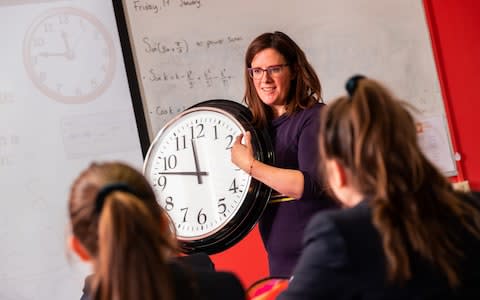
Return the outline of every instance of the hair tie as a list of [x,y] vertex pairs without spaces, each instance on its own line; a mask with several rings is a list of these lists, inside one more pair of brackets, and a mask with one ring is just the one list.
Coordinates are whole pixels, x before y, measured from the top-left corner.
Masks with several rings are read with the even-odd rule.
[[366,78],[365,76],[358,74],[349,78],[346,83],[345,87],[350,97],[352,97],[357,87],[359,79],[360,80]]
[[136,195],[132,188],[130,188],[126,183],[118,182],[114,182],[116,183],[111,183],[104,186],[98,191],[95,201],[95,213],[99,215],[101,213],[105,200],[105,199],[111,192],[116,191],[120,191],[127,192],[131,194]]

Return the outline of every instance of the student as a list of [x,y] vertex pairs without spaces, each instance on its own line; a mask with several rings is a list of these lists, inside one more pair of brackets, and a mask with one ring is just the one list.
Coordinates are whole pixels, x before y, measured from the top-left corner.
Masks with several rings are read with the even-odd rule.
[[81,259],[92,263],[94,273],[88,282],[86,295],[83,299],[119,300],[124,299],[235,299],[246,299],[241,283],[233,274],[221,272],[210,272],[195,264],[205,264],[200,260],[192,264],[175,258],[178,253],[175,236],[171,229],[168,217],[156,200],[153,190],[142,174],[127,165],[116,162],[106,163],[93,163],[79,175],[72,185],[69,202],[69,211],[72,233],[70,240],[71,247]]
[[261,128],[268,128],[274,145],[275,165],[268,165],[254,159],[251,141],[251,135],[248,131],[245,136],[245,144],[240,143],[244,135],[238,136],[232,148],[231,157],[233,163],[256,179],[262,182],[274,190],[274,194],[259,222],[259,229],[268,257],[270,276],[290,276],[301,251],[301,235],[310,217],[319,211],[336,205],[326,194],[317,175],[318,152],[316,143],[311,142],[317,139],[319,124],[319,115],[324,106],[321,102],[321,86],[317,75],[299,46],[286,34],[277,31],[272,33],[264,33],[253,40],[246,51],[245,60],[245,75],[246,89],[244,99],[252,113],[254,126]]
[[323,159],[322,166],[332,192],[346,208],[341,210],[319,213],[311,219],[304,235],[304,248],[288,287],[278,300],[337,299],[480,299],[480,213],[478,200],[471,195],[454,191],[449,182],[424,155],[418,145],[414,120],[403,104],[385,88],[375,81],[358,75],[347,81],[348,96],[341,97],[327,108],[323,115],[320,136],[320,148]]

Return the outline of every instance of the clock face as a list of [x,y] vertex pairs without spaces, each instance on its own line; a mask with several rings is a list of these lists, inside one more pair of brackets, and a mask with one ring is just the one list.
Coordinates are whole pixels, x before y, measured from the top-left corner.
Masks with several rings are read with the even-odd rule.
[[34,21],[27,32],[24,42],[24,61],[28,76],[39,90],[52,99],[66,103],[81,103],[93,100],[103,93],[112,82],[115,65],[115,54],[113,41],[110,34],[102,23],[94,16],[82,10],[67,7],[49,10]]
[[152,144],[146,159],[147,163],[144,172],[151,182],[157,194],[157,198],[161,205],[169,214],[174,223],[179,239],[186,241],[202,239],[213,234],[223,228],[237,213],[246,197],[251,180],[250,176],[232,163],[230,157],[231,147],[235,139],[239,134],[244,132],[242,125],[231,115],[215,108],[194,108],[184,112],[164,127]]

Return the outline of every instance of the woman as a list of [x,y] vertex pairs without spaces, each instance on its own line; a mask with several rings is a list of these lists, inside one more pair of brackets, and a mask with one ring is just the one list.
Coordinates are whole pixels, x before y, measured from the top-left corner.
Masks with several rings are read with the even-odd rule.
[[168,299],[245,299],[244,291],[238,279],[229,273],[205,272],[192,268],[172,258],[178,254],[175,236],[171,229],[168,217],[156,200],[153,190],[142,174],[125,164],[114,162],[110,163],[93,163],[79,175],[72,185],[69,202],[69,210],[72,232],[70,243],[72,249],[78,254],[80,258],[93,264],[94,274],[89,277],[86,298],[106,300],[137,299],[153,300]]
[[317,175],[318,151],[314,141],[317,137],[319,126],[319,115],[324,106],[321,102],[321,87],[318,77],[306,58],[305,54],[293,40],[285,34],[279,31],[271,33],[264,33],[253,40],[246,51],[245,62],[245,75],[246,89],[244,100],[252,112],[254,126],[268,128],[274,144],[275,165],[268,165],[256,160],[253,154],[250,132],[245,134],[245,144],[240,143],[244,135],[238,136],[232,148],[232,162],[240,168],[276,191],[259,222],[260,233],[268,255],[270,276],[290,276],[300,254],[301,248],[301,235],[311,215],[319,211],[335,205],[324,192]]
[[480,299],[480,255],[480,215],[478,198],[454,191],[449,182],[424,155],[418,145],[414,120],[403,104],[377,82],[360,76],[356,76],[348,81],[347,86],[350,96],[341,97],[327,108],[323,115],[320,136],[320,149],[323,157],[322,165],[332,191],[336,197],[347,209],[322,213],[313,217],[305,232],[303,252],[287,290],[278,298],[283,300],[308,299]]

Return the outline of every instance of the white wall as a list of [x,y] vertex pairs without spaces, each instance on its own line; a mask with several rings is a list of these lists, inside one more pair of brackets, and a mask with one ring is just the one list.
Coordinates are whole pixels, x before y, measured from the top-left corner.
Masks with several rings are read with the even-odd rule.
[[79,299],[84,277],[89,271],[88,266],[79,264],[74,256],[68,261],[65,241],[68,233],[67,200],[69,186],[74,177],[93,160],[123,160],[141,169],[142,155],[111,1],[103,0],[49,1],[27,1],[1,0],[0,5],[0,19],[2,20],[0,58],[0,255],[0,299],[7,300],[40,299]]

